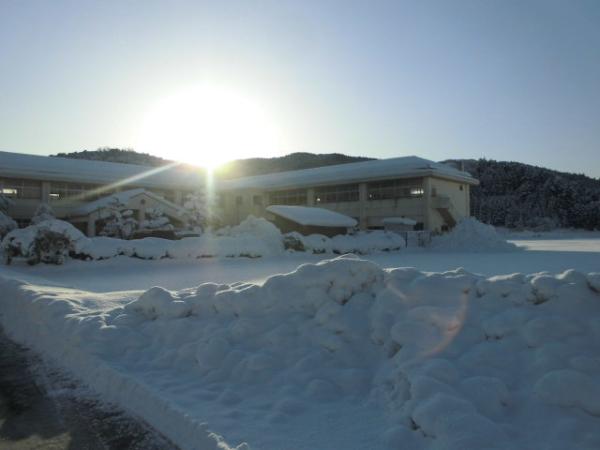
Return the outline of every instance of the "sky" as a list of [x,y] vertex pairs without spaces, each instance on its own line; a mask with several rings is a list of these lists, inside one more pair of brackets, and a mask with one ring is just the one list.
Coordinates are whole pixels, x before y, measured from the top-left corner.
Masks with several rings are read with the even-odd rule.
[[451,158],[485,158],[517,161],[600,177],[600,2],[595,0],[361,1],[132,1],[0,0],[0,150],[44,154],[110,147],[133,148],[168,158],[189,156],[199,164],[251,156],[268,157],[299,151],[385,157],[416,155],[435,160]]

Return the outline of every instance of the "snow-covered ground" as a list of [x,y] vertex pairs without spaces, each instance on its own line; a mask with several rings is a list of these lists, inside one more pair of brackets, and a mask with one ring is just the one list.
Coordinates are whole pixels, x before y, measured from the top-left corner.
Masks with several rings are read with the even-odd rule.
[[593,235],[544,239],[526,236],[510,236],[522,251],[458,251],[452,245],[435,249],[412,249],[363,255],[361,260],[295,252],[271,257],[144,260],[122,256],[102,261],[67,261],[63,266],[14,264],[0,269],[0,323],[14,340],[29,346],[67,369],[102,395],[138,415],[186,449],[221,450],[247,443],[252,450],[353,450],[600,449],[600,274],[600,239]]
[[[180,289],[204,282],[231,283],[239,281],[260,283],[273,274],[290,272],[302,263],[314,263],[332,256],[303,253],[294,253],[276,257],[251,259],[245,258],[207,258],[183,260],[144,260],[122,256],[106,260],[94,261],[68,260],[63,266],[45,265],[29,266],[22,262],[16,262],[9,266],[0,266],[0,273],[39,284],[52,284],[97,292],[128,290],[143,290],[155,285],[171,289]],[[460,267],[472,272],[489,276],[516,272],[529,273],[544,271],[556,273],[569,269],[587,272],[600,270],[600,238],[594,239],[524,240],[511,241],[527,250],[519,252],[449,252],[415,249],[407,249],[396,252],[383,252],[362,256],[386,268],[397,267],[414,267],[424,271],[444,271]]]

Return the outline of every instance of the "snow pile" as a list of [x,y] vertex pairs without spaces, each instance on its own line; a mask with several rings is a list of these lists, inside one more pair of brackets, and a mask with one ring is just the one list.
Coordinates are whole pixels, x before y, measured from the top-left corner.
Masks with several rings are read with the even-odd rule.
[[400,234],[379,230],[365,232],[359,232],[349,235],[337,235],[331,238],[318,234],[313,234],[308,236],[304,236],[296,232],[288,233],[287,236],[291,236],[301,242],[305,250],[317,254],[338,254],[353,253],[363,255],[384,251],[395,251],[406,247],[405,239]]
[[[600,275],[568,271],[561,274],[516,274],[486,278],[459,269],[442,273],[424,273],[412,268],[383,270],[374,263],[346,256],[300,267],[293,274],[271,276],[262,286],[240,283],[221,285],[209,283],[174,293],[154,286],[132,302],[109,303],[98,294],[34,287],[11,280],[0,280],[0,288],[7,294],[0,319],[10,336],[59,361],[104,395],[139,414],[183,448],[212,450],[229,445],[265,450],[308,449],[380,450],[384,449],[439,450],[565,448],[600,449]],[[210,431],[225,437],[221,443]]]
[[470,217],[461,219],[455,227],[448,233],[433,238],[430,247],[436,250],[445,251],[458,251],[475,252],[498,251],[514,251],[519,248],[515,245],[508,242],[499,234],[493,226],[481,223],[475,218]]

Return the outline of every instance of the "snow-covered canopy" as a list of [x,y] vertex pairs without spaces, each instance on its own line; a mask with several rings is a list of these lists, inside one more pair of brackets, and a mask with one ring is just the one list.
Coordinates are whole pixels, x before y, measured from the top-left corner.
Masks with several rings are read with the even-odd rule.
[[267,211],[284,218],[305,226],[338,227],[350,228],[357,225],[357,221],[351,217],[332,211],[322,208],[298,206],[276,205],[267,206]]
[[158,202],[162,203],[183,213],[183,209],[179,206],[150,191],[148,191],[142,188],[137,188],[112,194],[94,201],[88,203],[79,207],[73,211],[72,215],[86,215],[101,209],[107,208],[117,199],[119,203],[126,205],[133,198],[140,195],[143,195],[151,198]]
[[190,189],[195,189],[204,185],[205,181],[200,170],[178,165],[159,167],[151,167],[138,165],[108,162],[44,156],[6,152],[0,152],[0,176],[15,177],[21,177],[29,179],[100,184],[104,185],[126,180],[138,186],[160,188],[167,188],[182,187]]
[[478,184],[478,181],[466,172],[458,170],[448,165],[434,162],[415,156],[402,157],[343,164],[249,177],[240,178],[221,182],[219,186],[222,190],[243,189],[253,188],[258,189],[274,189],[357,182],[369,179],[401,178],[416,177],[434,175],[470,184]]
[[413,226],[417,224],[417,221],[404,217],[390,217],[388,218],[384,218],[382,221],[384,225],[406,225]]

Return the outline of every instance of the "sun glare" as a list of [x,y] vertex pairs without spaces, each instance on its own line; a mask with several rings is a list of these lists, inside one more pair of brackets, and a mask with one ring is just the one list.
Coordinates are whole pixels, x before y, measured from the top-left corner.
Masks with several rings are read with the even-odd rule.
[[259,156],[274,156],[281,153],[283,145],[281,132],[273,119],[258,100],[230,89],[212,86],[191,87],[175,93],[158,101],[146,115],[138,135],[136,148],[141,151],[171,159],[201,166],[212,169],[229,160]]

